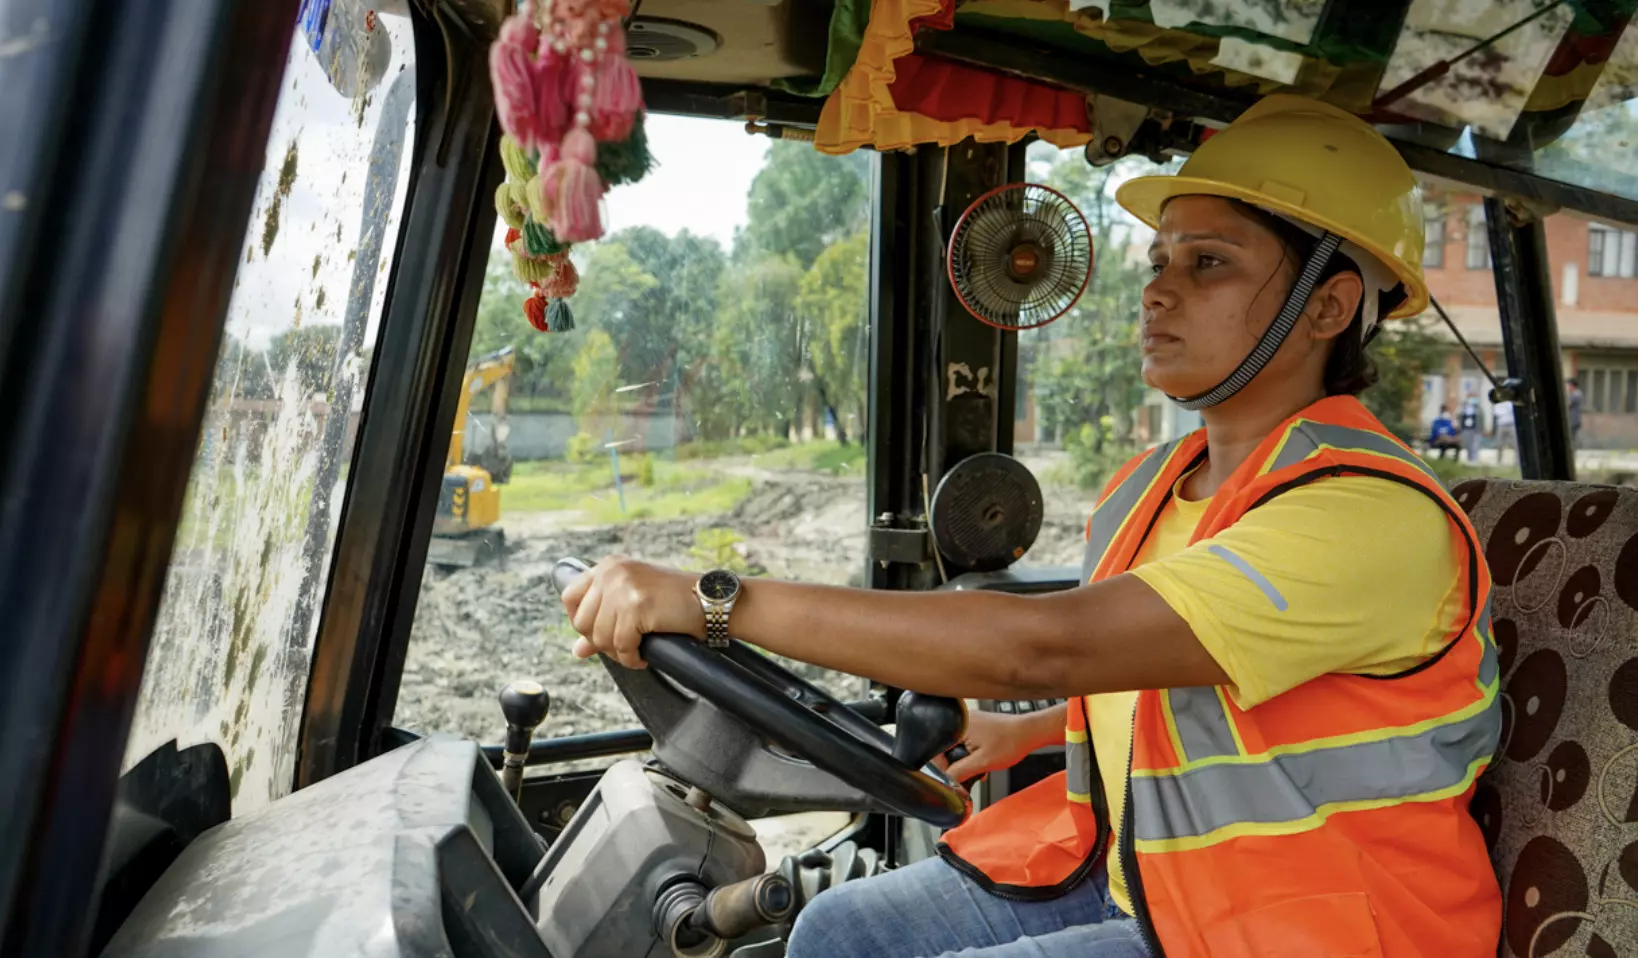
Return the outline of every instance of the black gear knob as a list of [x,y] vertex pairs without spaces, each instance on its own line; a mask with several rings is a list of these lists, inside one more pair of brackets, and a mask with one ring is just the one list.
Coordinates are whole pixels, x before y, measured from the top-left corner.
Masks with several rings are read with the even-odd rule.
[[906,692],[899,698],[895,713],[896,731],[893,752],[895,758],[909,768],[919,768],[960,741],[965,731],[967,716],[965,703],[957,699]]
[[527,759],[535,731],[547,716],[550,706],[550,696],[540,684],[532,681],[522,680],[508,684],[502,691],[499,698],[507,726],[503,750],[502,782],[508,793],[518,798],[521,791],[522,771]]

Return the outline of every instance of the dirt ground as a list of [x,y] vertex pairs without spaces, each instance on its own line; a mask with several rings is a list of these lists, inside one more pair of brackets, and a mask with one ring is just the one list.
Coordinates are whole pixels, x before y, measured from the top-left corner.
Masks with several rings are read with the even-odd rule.
[[[672,565],[698,564],[688,553],[701,529],[731,528],[745,538],[740,547],[748,564],[770,576],[831,584],[859,584],[863,579],[865,557],[865,493],[862,480],[808,472],[763,470],[743,461],[721,463],[722,469],[753,478],[753,492],[730,513],[668,521],[639,521],[619,526],[584,526],[573,513],[505,514],[508,549],[503,561],[493,566],[451,571],[428,569],[423,581],[393,724],[422,732],[445,732],[497,744],[505,730],[496,697],[506,682],[524,678],[540,681],[553,697],[550,715],[536,736],[552,737],[633,727],[634,717],[600,664],[571,657],[573,634],[548,579],[554,562],[567,555],[593,560],[618,552]],[[1046,486],[1046,520],[1026,563],[1062,564],[1079,562],[1088,502],[1075,490]],[[809,846],[845,825],[846,816],[821,813],[764,820],[756,824],[770,861]],[[787,665],[842,699],[860,697],[867,684],[861,679],[793,663]],[[611,759],[553,768],[604,767]],[[1046,464],[1030,462],[1039,475]]]
[[[753,492],[730,513],[666,521],[640,521],[618,526],[578,527],[571,513],[506,514],[507,554],[499,565],[452,571],[428,570],[423,580],[394,723],[418,731],[443,731],[488,742],[500,742],[503,726],[496,697],[506,682],[525,678],[540,681],[553,696],[550,716],[537,734],[550,737],[630,727],[634,719],[601,666],[571,657],[572,633],[548,580],[553,563],[564,555],[594,560],[618,552],[665,564],[689,565],[699,530],[729,527],[745,538],[741,548],[749,564],[771,576],[832,584],[859,584],[863,579],[865,543],[865,495],[862,480],[807,472],[762,470],[742,462],[723,462],[722,468],[754,478]],[[1078,492],[1048,485],[1046,521],[1026,563],[1058,564],[1079,562],[1087,506]],[[801,665],[800,671],[842,697],[855,697],[865,688],[862,680]]]

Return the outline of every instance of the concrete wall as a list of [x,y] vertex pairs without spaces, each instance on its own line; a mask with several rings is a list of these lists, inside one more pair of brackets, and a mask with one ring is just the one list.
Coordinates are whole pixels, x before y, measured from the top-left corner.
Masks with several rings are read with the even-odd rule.
[[[568,442],[579,430],[574,417],[566,413],[512,413],[507,417],[510,428],[507,445],[515,460],[559,459],[564,457]],[[666,450],[694,438],[690,425],[670,413],[622,416],[609,430],[614,441],[636,439],[636,443],[621,448],[623,452]],[[475,423],[469,423],[466,439],[467,448],[475,454],[488,448],[492,441],[492,415],[474,414]]]

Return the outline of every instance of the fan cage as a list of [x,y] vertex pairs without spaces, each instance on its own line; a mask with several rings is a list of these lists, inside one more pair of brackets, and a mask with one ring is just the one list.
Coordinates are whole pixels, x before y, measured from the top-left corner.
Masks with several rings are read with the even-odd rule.
[[[1093,252],[1090,230],[1078,208],[1064,194],[1041,184],[1009,184],[979,196],[963,215],[952,234],[947,255],[948,277],[962,305],[977,319],[998,329],[1017,330],[1040,327],[1064,315],[1084,292],[1091,279]],[[1015,249],[1033,246],[1037,259],[1032,275],[1027,281],[1014,276],[1009,268]]]

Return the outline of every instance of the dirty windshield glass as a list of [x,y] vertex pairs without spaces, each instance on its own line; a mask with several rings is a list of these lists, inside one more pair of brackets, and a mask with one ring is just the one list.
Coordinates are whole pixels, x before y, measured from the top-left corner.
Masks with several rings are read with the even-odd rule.
[[[838,584],[862,584],[864,571],[869,157],[824,157],[807,144],[749,136],[742,125],[655,115],[646,124],[656,168],[641,182],[609,191],[605,238],[573,248],[580,286],[570,302],[574,330],[538,333],[524,316],[526,289],[496,236],[468,363],[469,411],[456,426],[460,448],[447,471],[393,723],[420,732],[442,731],[497,744],[505,730],[496,696],[510,680],[536,679],[553,697],[540,738],[635,727],[637,721],[599,664],[571,657],[572,631],[548,581],[551,565],[565,555],[595,560],[615,552],[677,567]],[[861,697],[864,681],[796,666],[844,699]],[[499,500],[481,499],[491,481]]]
[[349,0],[307,5],[293,43],[229,310],[224,338],[126,759],[128,766],[172,738],[182,747],[213,741],[227,753],[236,813],[285,794],[293,781],[294,751],[309,660],[377,323],[381,312],[407,181],[414,102],[413,44],[409,19],[386,4],[370,10]]

